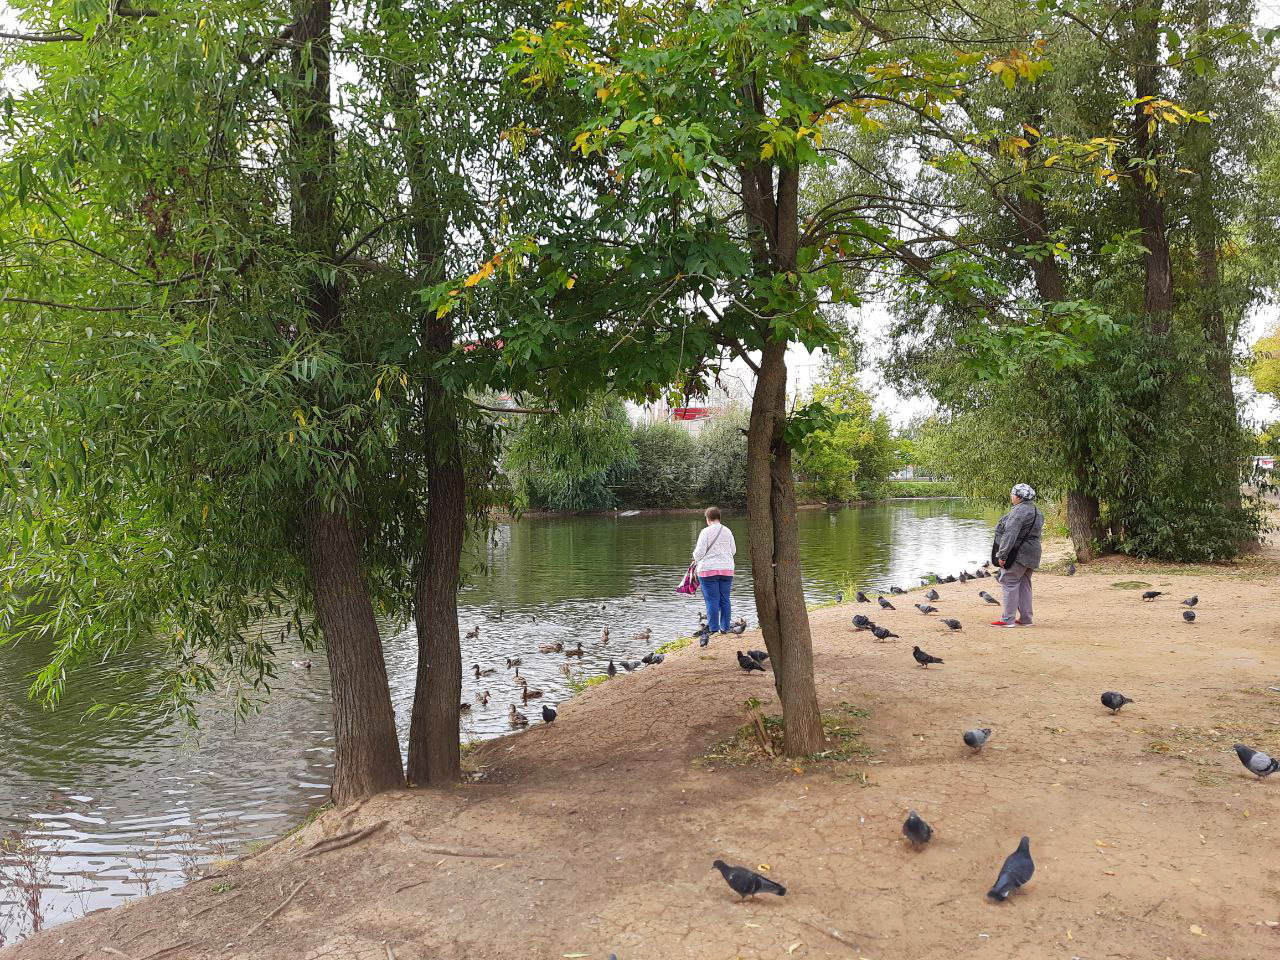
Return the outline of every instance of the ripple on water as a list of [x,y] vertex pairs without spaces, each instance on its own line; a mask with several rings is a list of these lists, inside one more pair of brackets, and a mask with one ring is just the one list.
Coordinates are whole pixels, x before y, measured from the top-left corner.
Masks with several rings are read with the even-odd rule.
[[[25,695],[30,676],[48,652],[32,643],[0,647],[0,762],[8,775],[0,783],[0,828],[20,831],[42,860],[44,922],[51,924],[183,883],[198,867],[279,834],[302,814],[326,801],[333,758],[326,662],[322,654],[283,647],[272,696],[258,715],[238,721],[226,701],[211,697],[201,704],[204,721],[196,732],[170,717],[154,690],[136,681],[150,654],[141,642],[113,663],[92,667],[74,679],[58,712],[47,712]],[[520,674],[545,695],[528,706],[560,702],[572,694],[560,665],[581,676],[604,673],[609,660],[636,660],[663,642],[695,630],[702,599],[674,594],[700,526],[699,515],[639,515],[628,517],[531,518],[500,527],[490,540],[469,543],[469,559],[480,565],[459,595],[462,630],[481,627],[478,639],[464,641],[464,700],[491,691],[488,707],[474,705],[461,724],[464,740],[505,735],[508,705],[521,702],[506,657],[521,657]],[[876,590],[910,583],[932,570],[945,572],[976,564],[987,555],[994,515],[958,501],[926,501],[850,509],[801,511],[799,519],[807,593],[822,601],[850,582]],[[416,664],[416,638],[412,629],[389,630],[384,648],[402,742],[407,733]],[[115,721],[86,717],[95,688],[134,702],[137,710]],[[733,585],[734,614],[755,621],[749,576],[742,570]],[[537,652],[539,644],[583,642],[582,660]],[[12,939],[26,930],[23,919],[0,910],[0,937]],[[743,564],[748,554],[746,523],[730,516]],[[498,670],[477,681],[468,670],[475,662]],[[310,659],[312,670],[291,667],[293,659]],[[608,646],[599,643],[604,627],[611,628]]]

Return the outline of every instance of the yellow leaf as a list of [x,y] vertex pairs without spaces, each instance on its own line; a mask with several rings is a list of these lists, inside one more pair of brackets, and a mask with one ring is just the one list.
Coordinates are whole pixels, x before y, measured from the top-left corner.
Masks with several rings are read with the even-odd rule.
[[1152,136],[1156,133],[1157,124],[1154,118],[1148,120],[1147,129],[1148,136]]
[[996,60],[988,65],[988,70],[993,73],[998,75],[1008,67],[1003,60]]
[[576,277],[570,276],[565,283],[566,289],[572,289],[576,282]]
[[478,270],[464,280],[464,287],[473,287],[485,279],[492,274],[494,267],[493,262],[489,261]]
[[374,396],[375,402],[379,402],[381,394],[380,390],[380,386],[375,385]]
[[452,307],[452,302],[446,302],[437,309],[436,318],[440,319],[449,313]]
[[295,440],[295,433],[291,430],[288,435],[288,441],[290,445],[294,444]]
[[611,92],[610,88],[606,87],[602,87],[596,90],[597,97],[603,102],[608,98]]
[[1051,155],[1045,160],[1044,165],[1046,167],[1050,167],[1059,160],[1059,155]]
[[803,945],[803,941],[796,941],[789,946],[787,950],[788,955],[792,955],[799,947]]
[[1039,138],[1041,135],[1039,131],[1034,127],[1027,124],[1023,124],[1022,126],[1025,131],[1033,136]]
[[210,509],[208,505],[206,504],[203,509],[202,516],[202,521],[207,520],[209,513]]
[[300,409],[295,409],[293,416],[301,427],[306,427],[306,417]]
[[761,159],[768,159],[774,155],[774,148],[772,143],[765,143],[761,150]]
[[1200,936],[1204,936],[1203,930],[1200,926],[1196,925],[1190,925],[1190,931],[1193,935]]
[[658,126],[662,124],[662,117],[659,115],[655,115],[652,120],[652,125]]

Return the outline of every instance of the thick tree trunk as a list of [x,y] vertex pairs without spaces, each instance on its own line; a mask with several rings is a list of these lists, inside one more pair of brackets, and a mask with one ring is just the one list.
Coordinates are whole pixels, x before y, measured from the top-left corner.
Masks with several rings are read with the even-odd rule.
[[[379,632],[361,559],[358,541],[342,502],[332,505],[313,488],[303,516],[306,564],[330,667],[336,749],[332,793],[335,804],[343,805],[368,795],[403,786],[401,758]],[[329,58],[330,36],[330,4],[326,0],[295,4],[293,71],[295,84],[290,101],[291,165],[291,225],[298,245],[320,261],[333,261],[338,238],[334,207],[334,133],[331,115]],[[314,328],[333,331],[342,323],[340,293],[335,284],[316,278],[307,299]]]
[[1083,564],[1092,560],[1098,555],[1104,532],[1101,524],[1099,503],[1096,497],[1076,490],[1069,490],[1066,499],[1067,523],[1077,560]]
[[1168,333],[1174,305],[1172,265],[1158,162],[1159,148],[1153,128],[1150,98],[1160,98],[1160,21],[1164,0],[1138,0],[1132,13],[1134,86],[1136,103],[1133,108],[1132,130],[1134,157],[1129,169],[1134,207],[1144,247],[1144,308],[1149,316],[1152,332]]
[[785,753],[799,757],[822,750],[824,741],[814,679],[811,636],[802,583],[791,454],[784,441],[786,369],[785,358],[786,344],[771,343],[764,348],[754,392],[748,435],[746,490],[754,591],[759,619],[774,672],[774,683],[783,707]]
[[365,577],[360,565],[359,550],[349,520],[313,500],[305,509],[306,563],[314,594],[319,625],[324,636],[330,672],[335,735],[335,768],[331,794],[335,805],[342,806],[372,794],[404,786],[398,740],[379,633]]

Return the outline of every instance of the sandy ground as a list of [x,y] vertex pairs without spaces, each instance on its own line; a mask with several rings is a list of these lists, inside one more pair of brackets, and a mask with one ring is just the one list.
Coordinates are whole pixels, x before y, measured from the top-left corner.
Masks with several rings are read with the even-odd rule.
[[[659,667],[620,677],[563,705],[559,722],[490,743],[477,752],[483,779],[447,791],[402,791],[324,817],[293,837],[209,880],[54,929],[0,954],[0,960],[193,960],[197,958],[608,958],[973,958],[1259,958],[1280,956],[1280,775],[1259,783],[1240,766],[1230,746],[1240,740],[1280,755],[1280,559],[1274,551],[1233,567],[1179,568],[1107,560],[1069,578],[1046,571],[1036,578],[1037,623],[1032,629],[1002,630],[986,625],[994,612],[975,595],[992,581],[942,586],[939,608],[964,624],[954,635],[900,597],[896,614],[853,604],[814,611],[816,667],[824,709],[847,703],[863,712],[851,759],[809,764],[707,761],[745,723],[745,699],[759,697],[767,714],[778,713],[770,678],[740,673],[733,649],[760,646],[759,637],[717,638],[708,650],[686,649]],[[716,857],[762,869],[789,888],[787,896],[740,904],[710,865]],[[985,893],[1021,834],[1029,834],[1037,868],[1032,883],[1005,905],[988,902]],[[907,808],[917,809],[937,830],[928,848],[913,853],[899,832]],[[903,637],[883,644],[847,626],[860,609]],[[994,727],[991,745],[972,756],[959,736],[971,726]],[[1118,689],[1138,701],[1113,717],[1098,701],[1103,690]],[[316,842],[380,823],[359,842],[328,852]],[[914,642],[947,662],[920,670],[909,655]],[[1197,623],[1184,624],[1178,600],[1198,593]],[[1134,583],[1149,584],[1167,595],[1144,604]]]

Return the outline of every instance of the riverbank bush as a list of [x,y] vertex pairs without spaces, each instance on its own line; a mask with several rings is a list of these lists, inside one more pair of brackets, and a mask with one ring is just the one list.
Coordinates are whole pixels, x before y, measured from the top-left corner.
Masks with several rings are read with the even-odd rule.
[[949,481],[935,480],[891,480],[886,482],[883,493],[886,498],[915,498],[948,497],[960,496],[959,488]]

